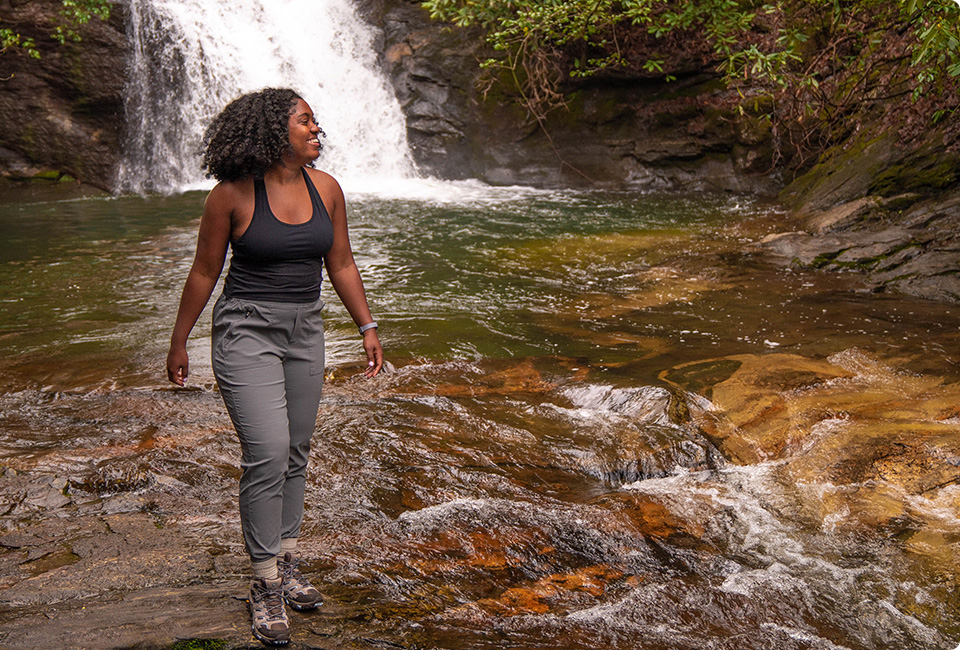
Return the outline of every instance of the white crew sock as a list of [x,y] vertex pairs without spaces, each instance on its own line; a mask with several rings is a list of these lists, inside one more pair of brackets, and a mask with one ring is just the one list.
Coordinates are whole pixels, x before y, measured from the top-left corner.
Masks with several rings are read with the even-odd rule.
[[251,562],[254,578],[259,579],[274,580],[278,578],[279,576],[277,565],[277,558],[275,557],[259,562]]
[[284,557],[286,553],[290,553],[297,556],[297,548],[298,538],[281,538],[281,549],[280,558]]

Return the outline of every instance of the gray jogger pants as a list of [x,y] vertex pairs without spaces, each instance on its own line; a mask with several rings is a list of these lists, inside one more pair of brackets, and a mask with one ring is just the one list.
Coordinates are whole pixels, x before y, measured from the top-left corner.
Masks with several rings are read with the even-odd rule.
[[262,562],[280,554],[280,539],[299,537],[303,511],[305,478],[311,438],[315,428],[324,372],[323,303],[319,300],[308,304],[252,301],[221,296],[214,305],[212,325],[212,362],[219,389],[240,440],[242,451],[239,497],[240,516],[246,549],[253,562]]

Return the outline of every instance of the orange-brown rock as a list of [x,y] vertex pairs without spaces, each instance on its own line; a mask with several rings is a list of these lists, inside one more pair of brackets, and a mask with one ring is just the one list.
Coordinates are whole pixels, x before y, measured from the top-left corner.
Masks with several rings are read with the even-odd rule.
[[613,567],[602,565],[593,565],[569,572],[550,575],[526,586],[509,588],[496,598],[488,598],[477,601],[474,605],[491,614],[508,617],[529,614],[544,614],[555,607],[562,607],[564,598],[575,592],[583,593],[596,598],[602,597],[611,582],[619,580],[624,576],[623,572]]
[[629,521],[636,531],[644,536],[663,539],[670,538],[673,543],[682,542],[682,538],[699,539],[704,533],[703,527],[697,522],[685,521],[651,495],[631,492],[619,492],[606,495],[598,501],[602,506],[618,512]]

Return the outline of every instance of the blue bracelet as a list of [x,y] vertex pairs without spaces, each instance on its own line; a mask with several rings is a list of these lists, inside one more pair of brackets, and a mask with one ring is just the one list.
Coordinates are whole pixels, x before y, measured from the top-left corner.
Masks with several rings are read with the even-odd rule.
[[374,321],[366,324],[358,328],[361,335],[368,330],[373,329],[377,329],[378,327],[377,323]]

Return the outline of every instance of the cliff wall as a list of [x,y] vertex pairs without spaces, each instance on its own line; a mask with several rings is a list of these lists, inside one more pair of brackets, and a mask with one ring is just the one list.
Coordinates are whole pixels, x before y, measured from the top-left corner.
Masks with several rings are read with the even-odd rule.
[[[772,192],[780,188],[772,169],[768,134],[761,121],[736,111],[737,97],[722,87],[709,67],[680,60],[672,70],[679,80],[666,84],[654,77],[602,79],[572,89],[569,109],[553,111],[543,126],[525,112],[513,98],[496,87],[486,97],[478,87],[479,61],[487,56],[480,34],[433,22],[417,2],[408,0],[359,0],[362,13],[382,31],[380,46],[383,64],[407,115],[410,139],[418,165],[424,172],[444,178],[477,178],[491,183],[614,188],[717,190]],[[0,99],[0,175],[15,178],[70,176],[105,189],[112,188],[123,137],[123,96],[129,44],[124,34],[125,5],[117,2],[109,22],[93,21],[81,28],[82,42],[59,45],[49,37],[60,0],[0,0],[2,23],[36,42],[42,58],[36,60],[13,48],[0,56],[0,75],[6,79]]]
[[[409,138],[421,171],[442,178],[477,178],[493,184],[527,184],[550,187],[665,189],[775,193],[794,211],[787,231],[769,236],[758,249],[785,265],[867,273],[878,291],[895,289],[934,299],[960,301],[960,146],[956,132],[932,127],[907,147],[894,129],[861,131],[823,154],[814,167],[785,186],[773,162],[773,141],[766,121],[752,113],[756,101],[725,89],[709,64],[680,50],[667,57],[667,71],[678,79],[666,84],[658,75],[624,74],[569,84],[569,108],[551,112],[542,124],[525,112],[504,87],[493,85],[486,95],[481,91],[479,62],[489,56],[480,33],[433,22],[415,0],[356,0],[364,16],[381,30],[378,46],[384,68],[406,112]],[[36,41],[39,60],[11,47],[0,56],[0,176],[15,179],[75,179],[110,190],[122,151],[124,90],[129,44],[125,34],[125,3],[116,3],[109,22],[93,21],[80,29],[82,43],[57,44],[50,36],[61,0],[0,0],[2,25]]]
[[125,12],[122,4],[115,5],[109,22],[94,20],[80,27],[81,42],[61,45],[51,38],[55,18],[63,4],[58,0],[0,0],[0,16],[3,26],[34,40],[41,57],[35,60],[22,50],[11,47],[0,56],[0,175],[9,178],[42,178],[57,179],[66,176],[106,189],[111,188],[120,153],[120,142],[123,125],[123,99],[128,43],[124,33]]
[[723,88],[710,66],[677,56],[669,63],[677,81],[664,83],[661,76],[639,75],[590,80],[570,86],[569,108],[552,111],[541,125],[498,85],[485,95],[478,88],[479,62],[489,56],[479,32],[433,22],[415,0],[371,0],[362,4],[368,18],[383,29],[383,63],[408,117],[408,130],[417,161],[425,172],[448,178],[478,178],[490,183],[613,188],[716,190],[770,192],[780,188],[772,169],[770,137],[763,121],[738,111],[739,96]]

